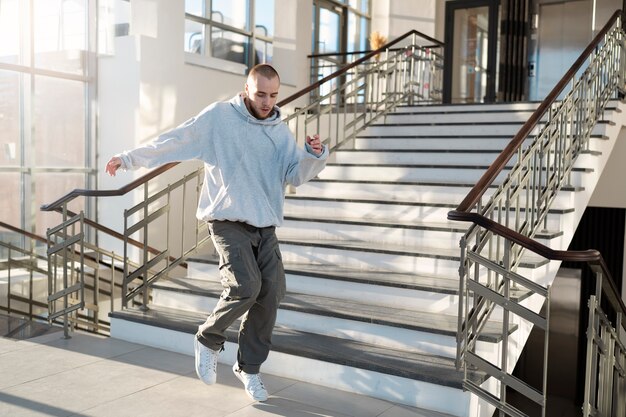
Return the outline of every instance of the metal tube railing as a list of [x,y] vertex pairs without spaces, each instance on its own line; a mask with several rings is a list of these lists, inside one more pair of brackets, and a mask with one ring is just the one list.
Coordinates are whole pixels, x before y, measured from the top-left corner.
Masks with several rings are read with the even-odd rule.
[[[601,284],[595,295],[611,294],[611,304],[620,315],[626,311],[620,299],[600,254],[595,251],[554,251],[532,239],[536,233],[547,226],[548,211],[558,192],[571,181],[573,165],[579,154],[588,150],[592,130],[601,116],[609,99],[624,91],[624,33],[621,28],[622,12],[617,11],[554,88],[457,208],[448,214],[449,219],[474,223],[461,241],[461,263],[459,284],[460,314],[458,336],[457,365],[466,369],[479,363],[474,357],[480,355],[478,342],[482,329],[496,311],[503,314],[505,325],[511,312],[519,323],[527,323],[544,331],[544,348],[543,385],[521,393],[541,407],[543,416],[546,411],[547,354],[549,329],[549,307],[543,316],[526,307],[523,302],[512,300],[507,295],[514,284],[526,291],[528,300],[539,297],[549,306],[549,282],[524,277],[517,272],[524,262],[523,256],[527,251],[542,258],[533,261],[536,266],[551,260],[587,262],[599,271]],[[499,393],[466,382],[467,388],[499,410],[501,414],[524,415],[507,402],[504,387],[519,384],[510,373],[514,362],[506,358],[512,346],[506,344],[508,336],[506,325],[501,336],[503,340],[496,371],[483,363],[481,369],[500,383]],[[600,387],[605,396],[603,401],[594,402],[595,389],[591,388],[588,408],[593,411],[604,407],[607,402],[606,388]],[[493,195],[485,202],[483,197],[489,186],[497,181],[502,181]],[[588,382],[597,377],[593,370],[600,364],[589,365],[591,374],[587,374]],[[518,155],[506,178],[502,173]],[[577,78],[585,62],[587,66]],[[489,364],[491,358],[482,358]],[[605,364],[604,372],[611,367]]]

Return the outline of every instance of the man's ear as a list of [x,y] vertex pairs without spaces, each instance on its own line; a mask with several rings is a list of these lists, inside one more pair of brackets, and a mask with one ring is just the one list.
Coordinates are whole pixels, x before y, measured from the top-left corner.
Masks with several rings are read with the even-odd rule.
[[244,87],[245,95],[245,96],[249,98],[249,94],[248,83],[246,82]]

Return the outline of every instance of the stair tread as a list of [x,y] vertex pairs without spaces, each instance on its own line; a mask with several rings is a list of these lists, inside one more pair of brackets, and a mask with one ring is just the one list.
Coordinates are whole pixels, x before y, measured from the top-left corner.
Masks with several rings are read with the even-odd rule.
[[[453,359],[378,346],[362,342],[300,331],[278,325],[274,330],[272,338],[272,351],[280,352],[383,373],[457,388],[461,388],[463,373],[456,370]],[[195,334],[198,325],[204,322],[206,317],[200,313],[195,313],[160,307],[154,307],[147,311],[131,309],[110,313],[111,317],[157,326],[187,333]],[[237,344],[237,323],[226,332],[229,341]],[[474,381],[480,383],[484,380],[484,375],[472,373],[470,377]]]
[[[308,195],[305,192],[300,194],[289,194],[285,196],[286,201],[290,200],[333,201],[337,202],[375,204],[402,205],[411,206],[434,207],[455,209],[459,205],[456,203],[442,203],[426,201],[409,201],[405,200],[385,199],[384,200],[377,197],[373,197],[365,196],[357,198],[358,197],[347,197]],[[548,212],[561,214],[571,212],[575,210],[570,206],[566,205],[562,207],[557,206],[549,208]],[[285,215],[289,215],[289,207],[285,207]],[[521,207],[519,211],[524,212],[525,208]],[[514,207],[509,210],[514,211]]]
[[[385,270],[361,270],[340,265],[322,264],[317,265],[292,262],[284,262],[285,272],[289,275],[298,275],[317,278],[353,282],[363,284],[427,291],[435,293],[454,295],[458,294],[459,286],[458,279],[432,275],[397,272]],[[189,263],[211,264],[217,266],[219,262],[217,256],[207,256],[203,258],[188,258]],[[527,292],[520,287],[516,289],[511,289],[510,295],[511,299],[518,300],[526,296]]]
[[[281,304],[280,309],[295,311],[322,316],[340,318],[382,325],[454,336],[457,330],[458,322],[456,315],[450,315],[385,306],[362,303],[341,298],[333,298],[315,295],[288,292]],[[220,282],[185,278],[171,278],[155,284],[153,288],[185,293],[215,298],[219,298],[223,288]],[[484,340],[493,341],[499,340],[501,324],[495,322],[487,325]]]
[[[394,219],[379,219],[381,218],[371,219],[345,218],[333,216],[329,217],[316,216],[316,217],[307,216],[285,215],[283,220],[298,222],[305,222],[356,225],[366,227],[386,227],[402,229],[410,229],[436,231],[455,233],[462,233],[466,232],[468,228],[466,224],[456,221],[439,222],[433,221],[422,221],[418,220],[412,221],[405,221]],[[537,232],[536,237],[540,239],[550,239],[563,235],[562,231],[552,230]]]
[[334,223],[364,226],[376,226],[415,229],[437,230],[441,231],[460,232],[465,232],[468,226],[456,221],[441,221],[443,222],[414,220],[415,221],[405,221],[394,219],[383,219],[347,218],[332,216],[318,216],[316,212],[316,217],[306,216],[285,215],[284,220],[307,222]]
[[[428,187],[439,187],[462,188],[467,188],[469,192],[475,185],[475,183],[465,183],[445,182],[445,183],[414,180],[405,181],[383,180],[369,180],[347,179],[336,179],[314,178],[309,181],[309,183],[317,183],[340,184],[344,183],[353,184],[367,184],[390,185],[407,185],[417,187],[423,186]],[[579,191],[584,190],[584,187],[564,186],[561,191]],[[488,188],[494,189],[498,188],[499,184],[494,181]]]

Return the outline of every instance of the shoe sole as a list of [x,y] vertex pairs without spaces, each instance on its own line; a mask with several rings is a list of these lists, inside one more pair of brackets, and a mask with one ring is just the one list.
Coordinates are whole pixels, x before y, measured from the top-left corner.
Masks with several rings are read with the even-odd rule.
[[250,398],[255,401],[262,402],[263,402],[267,401],[268,397],[263,398],[265,399],[260,399],[254,398],[254,396],[246,389],[245,388],[245,383],[239,372],[238,373],[236,369],[237,367],[237,363],[235,363],[232,369],[234,374],[241,383],[244,384],[244,390],[249,398]]

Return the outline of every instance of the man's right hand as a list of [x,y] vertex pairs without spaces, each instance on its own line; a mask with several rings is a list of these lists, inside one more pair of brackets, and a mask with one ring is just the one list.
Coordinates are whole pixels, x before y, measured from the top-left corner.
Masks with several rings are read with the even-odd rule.
[[115,176],[117,171],[120,167],[122,163],[121,159],[118,157],[113,156],[108,162],[106,166],[105,171],[111,176]]

